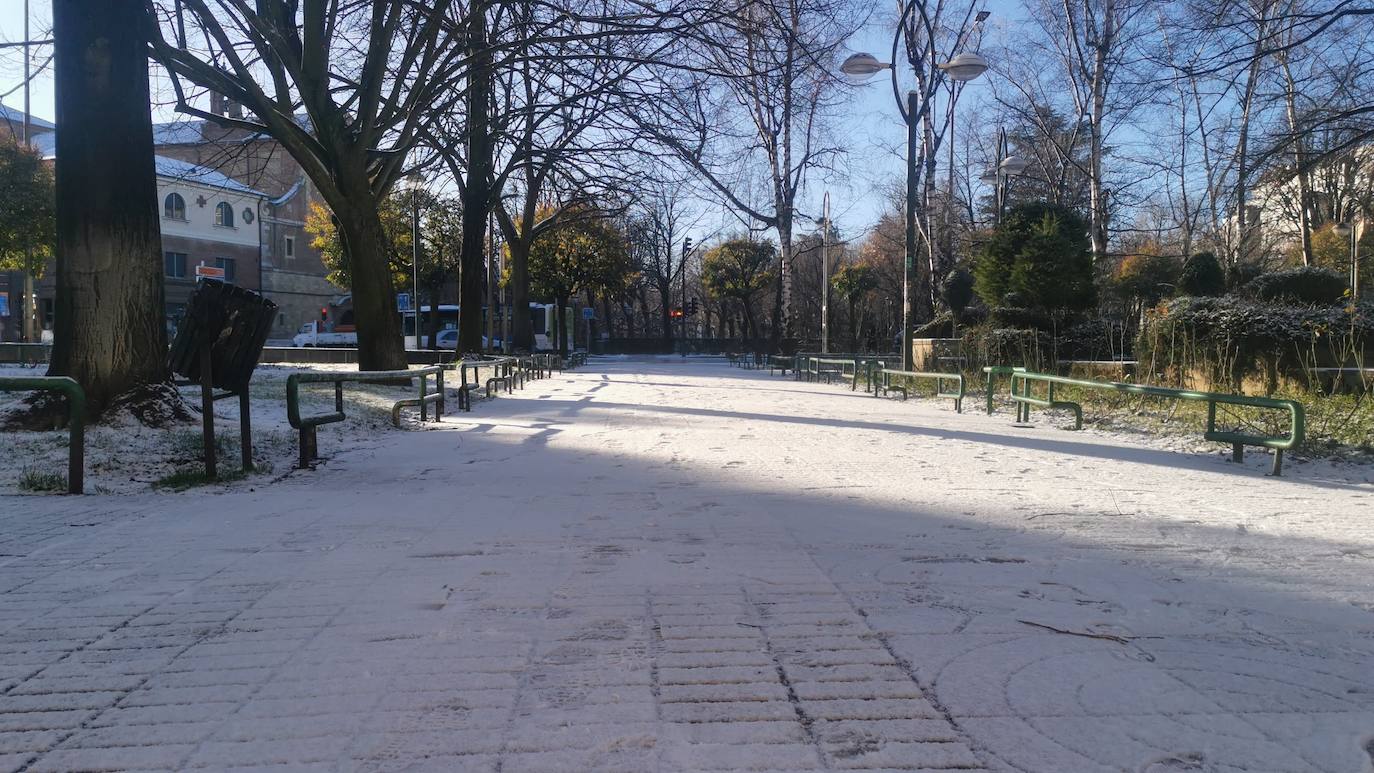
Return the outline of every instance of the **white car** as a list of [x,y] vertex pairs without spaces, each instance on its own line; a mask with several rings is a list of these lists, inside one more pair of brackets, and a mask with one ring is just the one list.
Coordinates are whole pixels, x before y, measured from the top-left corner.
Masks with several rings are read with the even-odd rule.
[[[437,335],[437,348],[451,350],[456,350],[458,342],[458,330],[454,328],[451,328],[440,331]],[[503,343],[501,339],[494,339],[493,346],[496,348],[501,348]],[[484,335],[482,338],[482,346],[484,349],[488,348],[487,339]]]
[[297,347],[340,346],[357,346],[357,332],[325,332],[320,329],[319,323],[311,321],[302,325],[297,335],[293,337],[293,345]]

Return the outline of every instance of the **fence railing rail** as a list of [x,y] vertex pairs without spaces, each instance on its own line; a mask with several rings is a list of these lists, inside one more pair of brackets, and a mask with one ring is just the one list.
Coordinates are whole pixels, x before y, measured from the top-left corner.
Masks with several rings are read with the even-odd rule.
[[[288,421],[291,427],[298,430],[300,439],[299,466],[306,469],[318,456],[317,429],[321,425],[344,421],[343,384],[348,383],[381,382],[415,378],[418,382],[418,397],[397,401],[392,408],[393,421],[399,423],[399,408],[404,405],[418,405],[421,411],[421,421],[428,421],[428,405],[435,404],[434,421],[439,421],[442,416],[444,403],[444,367],[436,365],[417,369],[388,371],[365,371],[353,373],[294,373],[287,377],[286,394]],[[300,385],[308,383],[332,383],[334,387],[334,411],[308,416],[301,416]],[[430,391],[428,380],[432,375],[436,381],[436,388]]]
[[69,435],[68,454],[67,491],[72,494],[82,494],[84,490],[84,433],[86,414],[86,397],[83,389],[76,380],[64,376],[35,376],[31,377],[0,377],[0,391],[43,391],[60,393],[68,399],[68,423],[67,428]]
[[868,379],[874,396],[885,396],[888,391],[899,391],[905,400],[909,396],[911,381],[929,381],[934,383],[935,397],[953,400],[956,412],[961,414],[963,401],[966,395],[966,384],[964,376],[959,373],[945,373],[901,370],[882,367],[880,362],[871,363]]
[[[1057,399],[1055,386],[1062,386],[1207,403],[1207,420],[1204,440],[1231,444],[1233,461],[1241,462],[1246,445],[1271,448],[1274,452],[1273,475],[1281,476],[1283,452],[1301,446],[1305,437],[1305,410],[1300,402],[1284,399],[1197,391],[1156,386],[1098,381],[1032,372],[1017,368],[1011,374],[1011,397],[1017,404],[1017,422],[1029,421],[1031,407],[1068,409],[1075,414],[1075,429],[1082,429],[1083,414],[1081,405],[1074,401]],[[1217,408],[1220,404],[1287,412],[1289,419],[1287,432],[1281,435],[1267,435],[1217,429]],[[1046,386],[1042,397],[1031,390],[1037,383]]]

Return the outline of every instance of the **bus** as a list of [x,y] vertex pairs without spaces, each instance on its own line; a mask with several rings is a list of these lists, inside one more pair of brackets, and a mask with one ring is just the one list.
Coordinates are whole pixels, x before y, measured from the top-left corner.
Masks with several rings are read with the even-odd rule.
[[[535,335],[535,349],[540,350],[550,350],[554,348],[556,323],[554,311],[555,305],[530,303],[530,316]],[[424,304],[420,309],[420,334],[417,338],[415,326],[415,314],[414,310],[401,312],[403,332],[406,349],[430,348],[427,332],[430,328],[432,307]],[[459,305],[441,304],[437,306],[439,318],[438,331],[458,329]],[[494,321],[494,337],[499,345],[505,334],[506,321],[504,317],[504,307],[498,306],[497,315]],[[572,314],[570,308],[566,313],[571,341]],[[484,338],[486,330],[487,310],[484,306],[482,321]]]

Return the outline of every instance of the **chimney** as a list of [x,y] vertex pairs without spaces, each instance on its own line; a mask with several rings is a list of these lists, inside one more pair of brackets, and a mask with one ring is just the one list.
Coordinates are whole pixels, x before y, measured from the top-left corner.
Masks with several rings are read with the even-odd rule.
[[242,119],[244,116],[243,106],[239,103],[235,101],[230,101],[226,100],[227,108],[227,113],[231,118],[238,119]]
[[228,100],[224,96],[212,91],[210,94],[210,112],[215,115],[226,115],[228,111]]

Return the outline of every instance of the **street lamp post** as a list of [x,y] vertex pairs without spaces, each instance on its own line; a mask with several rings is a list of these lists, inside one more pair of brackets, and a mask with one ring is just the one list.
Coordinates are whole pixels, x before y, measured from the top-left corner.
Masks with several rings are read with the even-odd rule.
[[[916,223],[918,176],[917,162],[920,143],[919,130],[921,110],[921,93],[909,90],[904,105],[901,99],[896,69],[892,63],[882,62],[870,53],[859,52],[849,56],[841,65],[841,72],[856,79],[866,79],[883,70],[890,71],[894,96],[907,128],[907,184],[905,208],[905,256],[902,280],[901,339],[901,366],[903,370],[910,370],[912,352],[911,287],[915,263],[917,235]],[[953,107],[962,84],[980,77],[989,67],[988,61],[978,53],[960,52],[946,62],[935,65],[951,80],[950,119],[951,144],[953,133]],[[895,62],[901,39],[908,21],[918,4],[918,0],[907,0],[901,6],[892,45],[892,57]],[[984,11],[977,14],[975,25],[984,22],[990,13]],[[962,33],[956,47],[962,47],[965,37]],[[951,164],[951,190],[954,171]]]
[[999,129],[993,167],[980,176],[980,180],[994,186],[995,224],[1000,224],[1003,216],[1010,185],[1011,179],[1024,173],[1029,164],[1024,159],[1010,155],[1007,137],[1004,129]]
[[419,207],[418,196],[422,181],[420,173],[416,171],[407,176],[412,208],[412,255],[413,283],[411,303],[415,336],[415,349],[421,349],[420,322],[420,310],[418,286],[419,242]]
[[821,353],[828,353],[828,306],[830,279],[829,256],[828,252],[829,244],[830,220],[830,196],[827,190],[823,197],[822,242],[822,261],[823,265],[821,317]]

